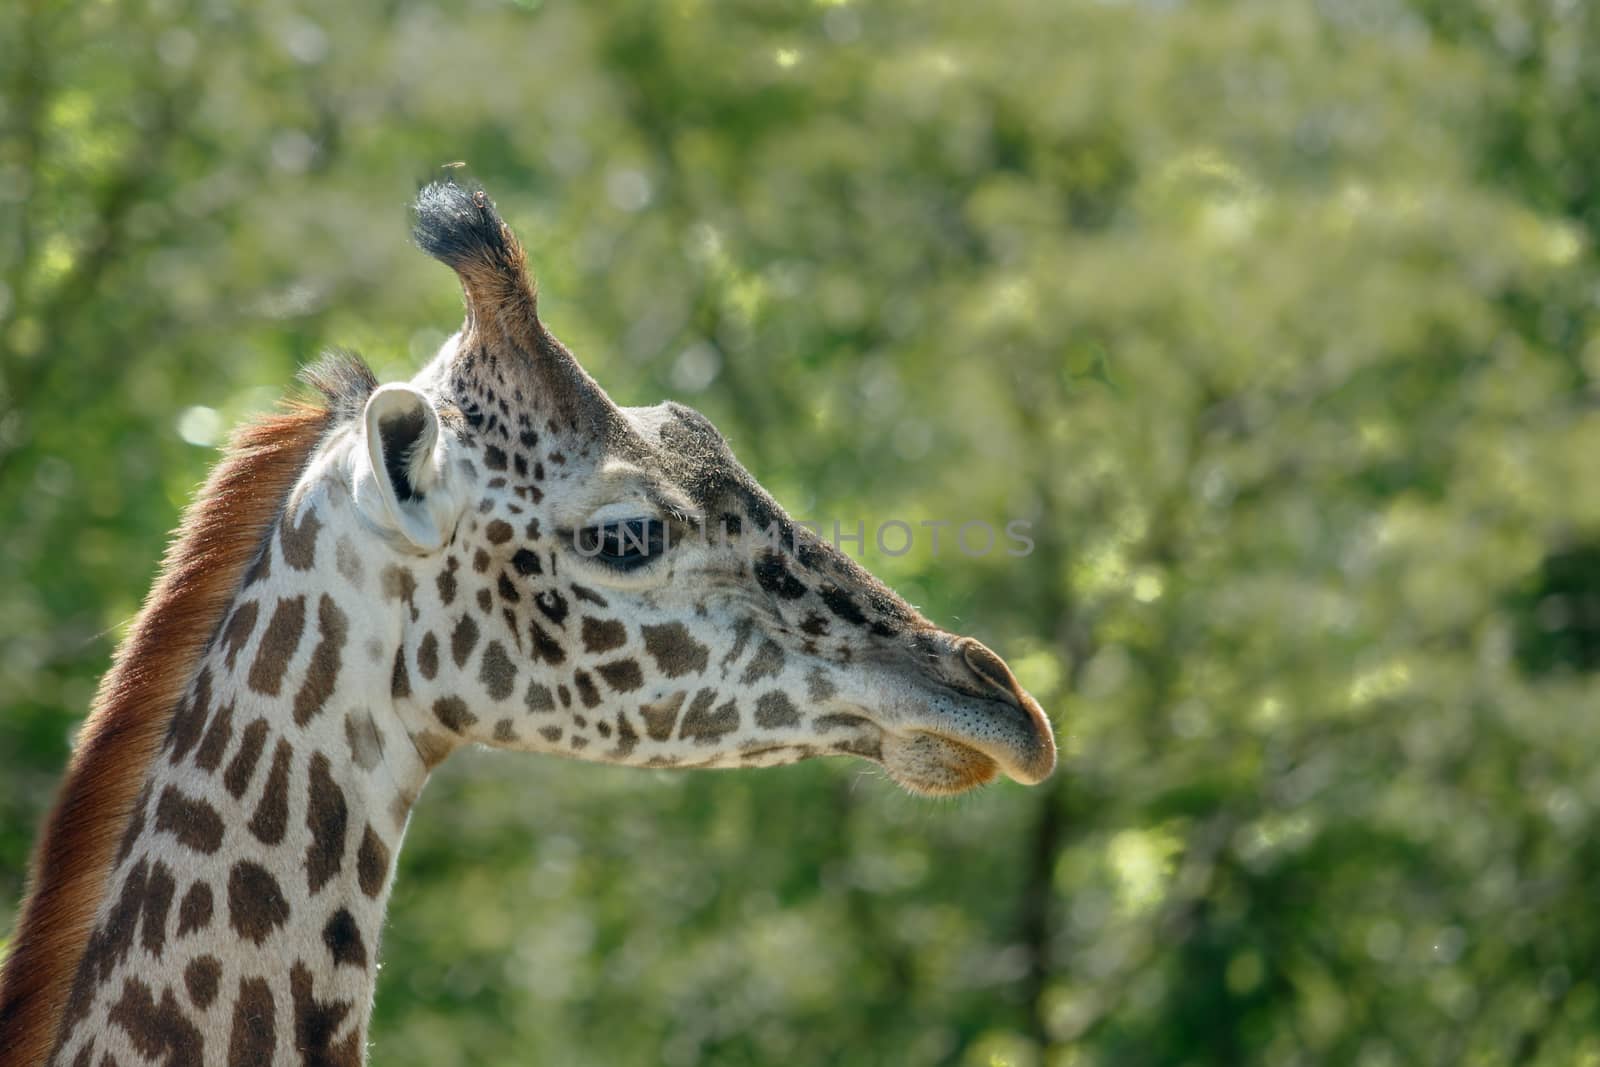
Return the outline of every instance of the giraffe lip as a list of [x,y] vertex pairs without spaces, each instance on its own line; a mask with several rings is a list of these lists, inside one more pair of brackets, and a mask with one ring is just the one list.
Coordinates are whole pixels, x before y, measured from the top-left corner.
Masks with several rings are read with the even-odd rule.
[[1023,703],[965,696],[959,701],[933,699],[882,733],[882,763],[893,779],[912,792],[928,795],[953,795],[987,784],[1001,774],[1023,785],[1035,785],[1050,777],[1056,763],[1056,748],[1049,722],[1035,701],[1024,693]]
[[1048,779],[1055,769],[1056,755],[1053,738],[1045,734],[1046,743],[1021,752],[1010,749],[998,750],[995,745],[978,743],[968,738],[951,736],[939,731],[923,731],[928,736],[935,737],[949,746],[969,754],[972,759],[986,761],[994,771],[1022,785],[1037,785]]
[[829,737],[829,753],[862,757],[882,766],[892,779],[912,793],[933,796],[960,794],[993,781],[1002,774],[1022,785],[1040,784],[1054,772],[1057,752],[1051,723],[1036,701],[1018,686],[1000,698],[946,685],[921,683],[838,703],[814,720],[814,725]]
[[928,752],[962,775],[977,779],[981,770],[988,772],[972,785],[984,784],[1000,773],[1022,785],[1037,785],[1051,776],[1056,764],[1056,746],[1050,722],[1034,699],[1024,691],[1019,691],[1021,701],[965,698],[957,707],[930,706],[918,722],[908,723],[910,736],[933,738],[940,744]]

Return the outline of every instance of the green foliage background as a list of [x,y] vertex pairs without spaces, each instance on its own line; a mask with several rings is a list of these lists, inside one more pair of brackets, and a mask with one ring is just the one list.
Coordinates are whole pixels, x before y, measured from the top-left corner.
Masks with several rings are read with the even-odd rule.
[[298,367],[330,344],[358,348],[389,378],[407,377],[460,318],[449,274],[407,247],[406,203],[439,164],[466,159],[533,250],[548,319],[621,403],[679,399],[705,410],[794,514],[824,519],[1030,519],[1038,545],[1028,559],[868,551],[866,562],[936,620],[998,648],[1055,717],[1064,758],[1054,781],[935,804],[908,799],[861,764],[827,761],[768,772],[670,775],[475,753],[447,764],[420,805],[400,865],[372,1039],[379,1064],[1567,1064],[1600,1062],[1600,708],[1593,671],[1600,665],[1600,259],[1600,9],[1579,0],[936,0],[402,3],[398,0],[10,0],[0,12],[0,928],[10,925],[31,838],[112,646],[150,581],[165,536],[229,426],[277,397]]

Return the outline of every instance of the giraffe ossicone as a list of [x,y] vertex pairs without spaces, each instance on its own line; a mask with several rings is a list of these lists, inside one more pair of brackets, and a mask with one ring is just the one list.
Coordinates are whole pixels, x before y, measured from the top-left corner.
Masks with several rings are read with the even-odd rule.
[[158,583],[103,684],[35,857],[28,898],[0,984],[0,1064],[361,1064],[384,906],[409,812],[434,766],[469,742],[644,767],[766,767],[835,753],[870,759],[913,793],[956,794],[1004,775],[1031,784],[1051,774],[1056,754],[1049,721],[999,657],[977,641],[940,630],[836,548],[794,523],[745,470],[707,419],[680,405],[617,407],[542,324],[521,247],[482,192],[439,182],[416,201],[416,242],[458,273],[466,299],[466,324],[411,382],[379,385],[359,359],[336,355],[308,373],[324,400],[244,429],[189,512]]

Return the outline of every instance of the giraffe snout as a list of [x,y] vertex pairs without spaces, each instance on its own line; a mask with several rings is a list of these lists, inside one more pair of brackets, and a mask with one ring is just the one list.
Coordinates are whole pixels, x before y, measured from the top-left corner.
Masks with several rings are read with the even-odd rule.
[[891,774],[914,791],[926,793],[956,793],[984,783],[1000,773],[1021,784],[1034,785],[1048,778],[1056,764],[1056,748],[1051,724],[1035,699],[1023,688],[1001,658],[977,640],[937,631],[926,631],[917,638],[923,685],[910,688],[909,707],[897,716],[884,746],[885,763]]
[[1052,727],[1048,718],[1038,703],[1020,684],[1002,658],[982,643],[970,637],[959,637],[954,643],[954,650],[958,655],[970,683],[975,683],[991,699],[1001,702],[1006,708],[1001,714],[1022,719],[1021,730],[1005,731],[1015,740],[1022,740],[999,761],[1008,776],[1024,784],[1034,784],[1044,780],[1053,772],[1056,760],[1056,749]]

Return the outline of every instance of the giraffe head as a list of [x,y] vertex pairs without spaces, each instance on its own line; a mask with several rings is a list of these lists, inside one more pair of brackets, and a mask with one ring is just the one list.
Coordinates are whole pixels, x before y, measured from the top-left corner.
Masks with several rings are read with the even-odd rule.
[[466,324],[412,382],[382,386],[371,395],[348,463],[357,508],[392,548],[416,562],[388,580],[410,605],[411,624],[395,668],[395,696],[410,703],[441,748],[462,741],[652,767],[769,766],[820,755],[851,754],[879,763],[906,789],[927,794],[958,793],[1004,774],[1030,785],[1051,774],[1056,756],[1050,723],[999,656],[977,641],[939,629],[832,545],[792,521],[740,464],[707,418],[674,402],[641,409],[617,407],[541,323],[521,248],[484,193],[445,183],[427,187],[418,199],[416,238],[423,249],[457,271],[465,294]]

